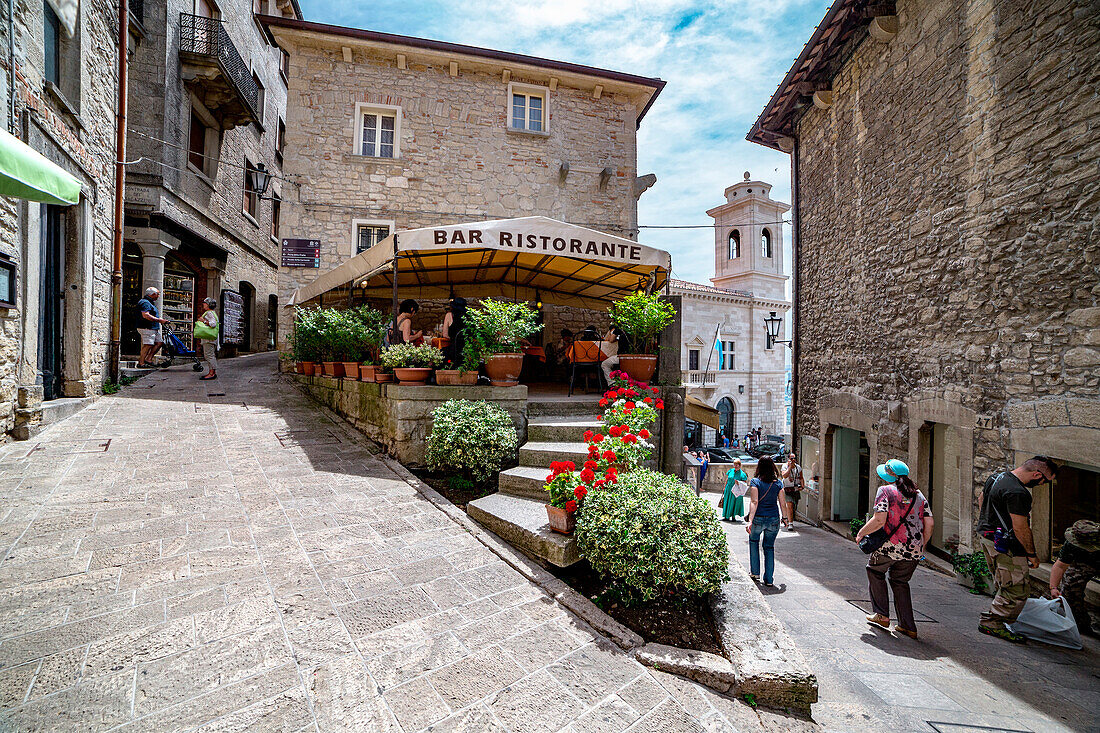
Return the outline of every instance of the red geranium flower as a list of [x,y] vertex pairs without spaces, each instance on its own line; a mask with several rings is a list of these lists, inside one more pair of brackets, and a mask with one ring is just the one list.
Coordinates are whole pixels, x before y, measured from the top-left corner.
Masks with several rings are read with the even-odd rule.
[[605,397],[605,399],[601,399],[598,403],[600,407],[605,408],[608,406],[608,401]]
[[590,469],[586,468],[580,472],[580,478],[583,482],[588,483],[594,480],[595,478],[594,472]]
[[583,440],[587,442],[592,442],[594,433],[590,430],[586,430],[583,435]]
[[555,477],[552,473],[551,475],[547,475],[546,480],[547,484],[548,483],[552,482]]
[[597,457],[599,453],[599,449],[594,445],[589,445],[589,456],[593,458]]
[[653,399],[649,397],[645,397],[643,401],[644,403],[652,405],[653,403]]
[[601,433],[595,433],[593,439],[594,443],[598,443],[603,440],[605,436]]
[[594,470],[597,468],[597,462],[593,460],[589,460],[584,463],[584,467],[587,469]]
[[571,461],[564,461],[562,464],[564,471],[573,472],[575,469],[575,464]]
[[611,450],[607,450],[602,454],[602,458],[610,462],[615,462],[617,458],[616,454]]
[[628,393],[626,388],[619,388],[617,391],[617,395],[620,396],[624,396]]
[[628,434],[623,437],[623,442],[629,444],[633,444],[637,443],[637,436],[632,434]]
[[636,406],[634,402],[632,401],[627,401],[624,406],[625,409],[629,410],[633,410]]
[[644,428],[639,431],[638,435],[644,439],[649,439],[651,434],[647,429]]
[[655,395],[658,395],[660,391],[659,388],[655,387],[651,388],[651,392]]
[[579,501],[584,499],[587,493],[587,489],[583,486],[577,486],[574,490],[574,494],[577,500]]
[[656,409],[661,410],[664,408],[664,403],[662,399],[657,399],[655,405]]
[[576,511],[577,507],[577,503],[573,500],[568,500],[565,505],[566,512],[572,513]]

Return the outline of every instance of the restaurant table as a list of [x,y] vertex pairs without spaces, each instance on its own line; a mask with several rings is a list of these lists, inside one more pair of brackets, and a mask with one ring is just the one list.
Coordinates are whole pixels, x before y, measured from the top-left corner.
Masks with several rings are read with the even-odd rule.
[[528,346],[523,348],[523,353],[524,355],[538,358],[540,362],[546,362],[546,356],[545,349],[540,346]]

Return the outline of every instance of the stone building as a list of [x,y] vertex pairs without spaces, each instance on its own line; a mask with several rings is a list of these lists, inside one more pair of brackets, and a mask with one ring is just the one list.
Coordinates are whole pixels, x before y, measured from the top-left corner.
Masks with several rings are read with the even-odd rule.
[[[100,392],[108,353],[115,130],[117,6],[104,0],[86,0],[78,5],[51,1],[18,3],[12,25],[1,23],[0,100],[5,130],[79,180],[79,202],[70,206],[42,203],[4,196],[0,198],[0,259],[6,285],[14,277],[14,292],[0,294],[0,439],[31,436],[45,420],[54,419]],[[6,53],[11,40],[15,56]]]
[[801,442],[804,466],[816,464],[822,480],[820,497],[808,507],[814,518],[843,521],[866,513],[877,484],[873,467],[891,456],[905,459],[930,499],[937,524],[932,549],[975,549],[976,497],[986,477],[1035,454],[1048,454],[1062,466],[1054,488],[1036,488],[1032,520],[1041,560],[1050,559],[1070,522],[1100,515],[1100,243],[1096,235],[1100,212],[1100,138],[1096,133],[1100,102],[1090,82],[1100,74],[1100,24],[1091,2],[1014,3],[989,0],[902,0],[890,3],[836,0],[757,121],[748,139],[793,154],[795,201],[795,432]]
[[[232,344],[243,350],[264,350],[274,343],[282,165],[286,132],[287,60],[254,18],[254,14],[301,18],[296,0],[146,0],[134,6],[140,39],[131,60],[129,80],[128,159],[126,183],[126,221],[123,269],[123,354],[137,353],[137,301],[149,285],[161,288],[165,315],[180,323],[187,334],[204,297],[220,298],[223,290],[241,294],[242,324],[235,343],[223,313],[223,345]],[[273,176],[266,192],[258,193],[250,172],[262,168]]]
[[711,286],[673,279],[670,283],[670,293],[682,296],[681,337],[682,341],[681,372],[688,395],[718,410],[718,429],[690,420],[684,440],[693,446],[719,446],[722,434],[734,439],[759,426],[764,433],[786,435],[788,428],[784,406],[786,349],[780,346],[767,347],[763,319],[773,312],[782,318],[791,307],[785,292],[786,277],[783,256],[783,218],[790,205],[770,199],[771,184],[752,180],[747,171],[743,180],[724,190],[726,202],[706,212],[715,220],[715,274]]
[[[656,178],[636,175],[636,129],[665,82],[623,73],[480,48],[281,18],[264,18],[264,22],[289,57],[289,96],[283,192],[283,238],[317,240],[321,250],[315,267],[285,267],[280,270],[279,297],[282,303],[294,290],[400,229],[539,215],[630,238],[637,238],[637,198]],[[547,334],[599,320],[596,314],[567,313],[549,307],[544,311]],[[441,320],[441,311],[425,307],[418,320],[427,327]],[[286,308],[279,325],[280,343],[288,332],[292,314]]]

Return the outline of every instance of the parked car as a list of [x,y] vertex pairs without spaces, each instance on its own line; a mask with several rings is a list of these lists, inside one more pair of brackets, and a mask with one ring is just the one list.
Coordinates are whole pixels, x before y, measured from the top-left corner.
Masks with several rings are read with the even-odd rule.
[[757,458],[767,456],[785,460],[786,456],[789,452],[782,443],[768,441],[760,443],[747,450],[751,455]]
[[715,447],[713,448],[708,448],[708,455],[711,463],[732,463],[736,458],[744,462],[755,462],[756,458],[745,452],[734,448],[727,448]]

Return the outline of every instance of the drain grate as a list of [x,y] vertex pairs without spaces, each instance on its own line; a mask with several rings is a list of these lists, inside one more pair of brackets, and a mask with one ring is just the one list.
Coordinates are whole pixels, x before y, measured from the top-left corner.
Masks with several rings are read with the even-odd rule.
[[326,445],[342,443],[341,439],[331,431],[325,430],[296,430],[276,432],[275,435],[283,447],[314,445]]
[[[871,606],[870,600],[858,599],[846,599],[846,602],[858,609],[865,614],[869,615],[873,613]],[[918,622],[931,623],[939,623],[936,620],[919,611],[914,609],[914,620]]]
[[1034,733],[1033,729],[1015,729],[1000,727],[995,727],[971,724],[967,724],[933,721],[926,721],[927,724],[939,733]]
[[208,393],[207,397],[217,397],[226,396],[226,393]]
[[33,454],[59,455],[89,454],[106,452],[109,448],[112,439],[93,438],[84,440],[70,441],[59,441],[38,443],[28,451],[24,457],[29,457]]

